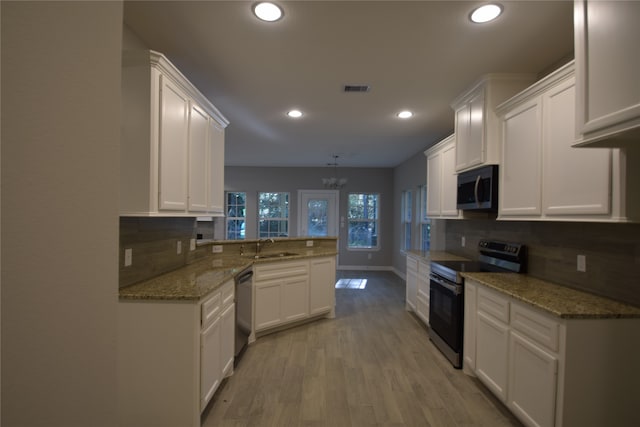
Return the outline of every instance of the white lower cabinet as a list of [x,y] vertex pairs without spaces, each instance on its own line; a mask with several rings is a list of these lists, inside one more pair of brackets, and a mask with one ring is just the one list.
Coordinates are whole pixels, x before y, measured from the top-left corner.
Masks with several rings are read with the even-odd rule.
[[509,341],[509,351],[510,355],[509,362],[509,389],[507,405],[517,416],[529,425],[544,427],[554,425],[555,415],[558,360],[556,356],[546,351],[540,346],[516,332],[511,330]]
[[201,380],[200,391],[200,408],[203,410],[219,386],[222,379],[220,341],[221,343],[221,321],[218,316],[208,327],[202,331],[201,338],[201,354],[200,358],[201,362],[200,369]]
[[507,325],[479,310],[477,314],[476,347],[476,374],[480,380],[498,396],[503,402],[506,398],[507,389],[508,353],[508,347],[509,329]]
[[330,312],[330,317],[335,317],[335,292],[336,270],[336,257],[327,257],[325,258],[310,259],[309,299],[309,316]]
[[419,260],[418,265],[417,285],[416,314],[426,325],[429,325],[430,290],[430,284],[429,280],[430,270],[430,263],[424,260]]
[[430,295],[429,282],[430,266],[429,262],[423,259],[407,254],[406,283],[406,311],[413,311],[427,326],[429,323],[429,311]]
[[525,425],[535,427],[565,427],[582,426],[597,427],[607,425],[626,426],[639,425],[640,415],[637,410],[637,394],[629,391],[640,388],[636,354],[640,353],[640,318],[560,318],[489,288],[467,277],[465,283],[464,372],[477,376]]
[[274,328],[320,315],[334,316],[335,298],[335,257],[320,257],[309,260],[297,261],[281,261],[254,265],[254,301],[255,311],[252,336],[249,341],[255,340],[255,334]]
[[407,261],[406,274],[406,311],[416,311],[417,300],[417,296],[418,266],[418,260],[411,256],[407,256],[406,263]]
[[222,313],[220,317],[221,325],[221,335],[220,342],[221,354],[220,353],[222,377],[225,377],[229,375],[233,372],[235,353],[235,303],[227,307]]
[[477,306],[477,285],[470,281],[466,281],[464,288],[464,325],[463,348],[463,368],[466,373],[472,373],[476,368],[476,354]]
[[200,427],[200,416],[224,377],[233,374],[233,364],[235,324],[234,319],[234,283],[232,279],[201,301],[121,300],[118,305],[118,400],[119,426],[126,427],[152,426],[157,427]]

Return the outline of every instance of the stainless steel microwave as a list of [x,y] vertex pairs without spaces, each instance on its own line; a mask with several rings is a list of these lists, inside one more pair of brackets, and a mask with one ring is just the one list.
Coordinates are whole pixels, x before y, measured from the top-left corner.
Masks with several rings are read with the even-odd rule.
[[458,174],[457,184],[457,208],[463,210],[472,210],[497,212],[498,208],[498,165],[487,165]]

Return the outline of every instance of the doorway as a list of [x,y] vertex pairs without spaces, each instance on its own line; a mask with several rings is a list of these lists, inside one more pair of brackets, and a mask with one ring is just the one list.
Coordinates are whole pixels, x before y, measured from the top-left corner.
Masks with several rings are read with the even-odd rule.
[[298,222],[298,236],[323,237],[338,237],[338,214],[339,190],[298,190],[299,209]]

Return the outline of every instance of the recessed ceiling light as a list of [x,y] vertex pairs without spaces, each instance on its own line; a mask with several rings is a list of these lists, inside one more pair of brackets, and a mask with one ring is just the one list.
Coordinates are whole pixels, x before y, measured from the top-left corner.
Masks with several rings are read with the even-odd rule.
[[406,110],[398,113],[397,116],[398,117],[402,119],[407,119],[413,116],[413,113],[410,111]]
[[270,2],[261,2],[254,5],[253,10],[254,14],[260,19],[264,21],[271,22],[279,20],[283,16],[283,12],[281,8],[275,4]]
[[503,9],[501,5],[497,4],[487,4],[477,8],[471,13],[470,18],[472,22],[477,23],[485,23],[493,20],[497,18],[501,14]]
[[287,116],[291,117],[292,118],[298,118],[302,116],[304,114],[299,110],[289,110],[291,111],[287,112]]

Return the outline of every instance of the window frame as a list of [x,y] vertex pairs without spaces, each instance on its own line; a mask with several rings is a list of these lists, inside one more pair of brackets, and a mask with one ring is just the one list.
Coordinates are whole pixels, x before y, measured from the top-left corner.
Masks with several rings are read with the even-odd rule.
[[413,197],[412,190],[408,189],[409,190],[403,190],[401,196],[401,232],[400,251],[405,252],[411,250],[413,241],[412,236]]
[[[259,191],[257,194],[257,229],[256,233],[258,239],[280,237],[290,237],[290,193],[282,191]],[[264,194],[277,194],[286,196],[285,206],[284,208],[286,216],[284,217],[261,217],[261,196]],[[279,233],[272,236],[271,231],[267,230],[267,235],[263,235],[260,227],[261,221],[276,222],[286,222],[286,235],[283,235],[280,229],[275,233]],[[270,229],[269,225],[266,229]]]
[[[225,236],[226,240],[246,240],[246,231],[247,219],[246,215],[247,203],[247,193],[239,191],[226,191],[225,194]],[[230,194],[244,194],[244,205],[235,204],[232,206],[244,206],[244,216],[229,216],[229,202],[228,204]],[[232,221],[244,221],[245,228],[244,233],[244,237],[234,239],[229,236],[229,223]]]
[[[420,230],[419,242],[420,246],[419,247],[421,251],[430,251],[430,246],[431,220],[427,214],[427,199],[428,185],[424,184],[419,187],[419,232]],[[426,242],[426,248],[425,245],[425,228],[427,234],[429,237]]]
[[[376,192],[349,192],[347,195],[347,241],[346,243],[347,251],[367,251],[365,252],[378,251],[381,249],[381,232],[380,228],[381,224],[381,194]],[[349,237],[352,222],[372,222],[372,219],[364,218],[354,219],[350,218],[351,206],[351,195],[361,195],[376,196],[376,213],[375,223],[376,235],[376,245],[364,247],[362,246],[351,246],[350,239],[350,235]]]

